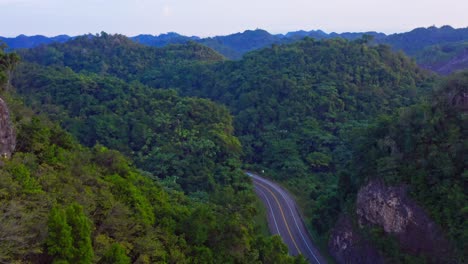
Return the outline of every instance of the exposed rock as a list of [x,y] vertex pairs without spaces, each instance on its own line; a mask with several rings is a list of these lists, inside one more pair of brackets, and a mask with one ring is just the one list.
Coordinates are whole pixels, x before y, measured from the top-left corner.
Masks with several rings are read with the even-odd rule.
[[0,156],[3,158],[9,158],[13,152],[15,148],[16,144],[16,135],[13,126],[11,122],[9,113],[8,108],[5,102],[0,97]]
[[369,242],[364,240],[353,228],[352,222],[348,216],[342,215],[335,226],[330,237],[329,244],[329,251],[338,263],[342,263],[377,264],[384,263],[384,259],[380,254]]
[[360,225],[375,225],[381,227],[387,233],[394,235],[398,240],[402,249],[407,253],[414,255],[422,255],[427,256],[429,261],[435,263],[451,263],[450,257],[452,252],[449,242],[445,238],[441,230],[428,216],[421,207],[414,202],[408,195],[404,187],[389,187],[378,181],[372,181],[359,190],[357,198],[357,207],[356,211]]

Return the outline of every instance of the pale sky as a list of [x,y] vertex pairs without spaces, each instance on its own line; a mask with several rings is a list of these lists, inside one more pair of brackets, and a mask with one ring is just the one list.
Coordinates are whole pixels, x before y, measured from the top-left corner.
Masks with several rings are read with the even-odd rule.
[[78,35],[104,31],[108,33],[120,33],[131,37],[142,33],[156,35],[168,32],[177,32],[184,35],[211,36],[229,34],[257,28],[264,29],[272,33],[285,33],[289,31],[322,29],[326,32],[348,32],[377,31],[386,33],[405,32],[417,27],[450,25],[456,28],[468,27],[468,0],[293,0],[151,0],[0,0],[0,36],[12,37],[20,34],[53,36],[61,34]]

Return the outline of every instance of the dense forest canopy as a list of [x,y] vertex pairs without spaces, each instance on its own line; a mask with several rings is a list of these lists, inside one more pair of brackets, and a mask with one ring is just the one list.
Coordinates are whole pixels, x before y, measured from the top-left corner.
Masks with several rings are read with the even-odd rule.
[[[212,50],[194,43],[156,48],[139,45],[119,35],[102,34],[94,37],[81,37],[63,44],[54,44],[20,52],[24,60],[18,67],[13,80],[14,86],[30,107],[58,122],[85,145],[92,146],[98,143],[127,154],[137,167],[148,172],[148,177],[160,179],[165,189],[188,194],[187,200],[205,205],[211,213],[219,209],[227,227],[240,231],[245,230],[237,221],[229,222],[234,211],[249,224],[253,195],[250,183],[242,173],[240,166],[261,171],[287,186],[297,197],[310,227],[323,243],[327,241],[330,230],[341,212],[353,210],[352,202],[359,188],[371,178],[379,178],[390,184],[408,184],[413,197],[443,229],[453,244],[458,248],[457,257],[463,259],[467,231],[462,222],[466,216],[466,172],[464,128],[466,121],[466,72],[457,74],[441,84],[439,77],[419,68],[414,61],[384,45],[376,45],[367,37],[352,40],[336,39],[316,40],[308,38],[288,45],[276,45],[248,53],[239,61],[228,61]],[[244,236],[237,237],[232,242],[253,246],[242,252],[253,253],[254,245],[261,247],[264,238],[249,240],[256,232],[250,231]],[[216,261],[217,253],[207,239],[202,239]],[[229,251],[226,257],[231,260],[246,261]]]
[[[301,30],[289,32],[285,34],[273,34],[261,29],[249,30],[224,36],[219,36],[203,38],[195,36],[186,36],[173,32],[157,35],[142,34],[129,38],[133,41],[144,45],[156,47],[162,47],[173,44],[185,44],[188,42],[197,42],[213,49],[229,59],[240,59],[246,53],[255,50],[271,46],[273,44],[286,44],[301,40],[305,37],[310,37],[319,40],[323,39],[338,38],[350,40],[355,40],[361,38],[365,35],[369,35],[374,37],[377,43],[390,45],[395,50],[402,50],[408,55],[412,57],[421,50],[434,45],[444,45],[459,42],[464,42],[468,41],[468,28],[455,28],[446,25],[439,28],[434,26],[426,28],[416,28],[408,32],[387,35],[383,33],[371,31],[369,32],[349,32],[337,33],[335,32],[327,33],[321,30],[311,30],[309,31]],[[48,44],[57,42],[62,43],[76,38],[65,35],[61,35],[54,37],[20,35],[13,38],[0,37],[0,41],[4,42],[12,49],[33,48],[43,44]],[[88,33],[88,37],[93,36]]]
[[[239,158],[241,147],[238,139],[233,136],[232,118],[226,109],[205,99],[185,98],[179,97],[175,91],[153,89],[137,83],[130,84],[113,77],[104,77],[94,74],[77,74],[69,69],[52,67],[42,68],[32,65],[22,65],[16,73],[22,76],[15,84],[25,95],[28,103],[61,123],[63,127],[72,133],[85,145],[92,146],[99,143],[122,152],[133,158],[135,165],[162,179],[173,176],[186,192],[205,191],[213,191],[216,184],[239,182],[232,177],[239,177]],[[29,85],[34,81],[34,86]]]
[[[286,247],[279,238],[262,236],[252,220],[256,214],[254,194],[247,178],[240,169],[239,142],[232,134],[231,118],[226,109],[206,100],[179,97],[174,91],[154,91],[150,94],[131,93],[132,89],[144,92],[149,89],[141,85],[133,86],[115,78],[78,74],[67,68],[37,69],[23,68],[19,80],[39,91],[53,88],[60,97],[46,99],[41,96],[26,99],[37,111],[24,107],[23,100],[11,91],[3,91],[0,96],[7,101],[17,133],[17,149],[11,159],[2,159],[0,166],[0,262],[17,263],[224,263],[305,263],[304,258],[288,256]],[[154,127],[141,127],[145,122],[126,128],[118,114],[130,109],[117,110],[113,104],[125,106],[153,94],[155,100],[140,112],[128,113],[134,117],[153,120]],[[158,169],[147,168],[155,174],[137,169],[128,159],[118,152],[99,144],[97,140],[117,150],[131,138],[139,138],[137,142],[123,150],[137,162],[139,157],[153,159],[149,152],[162,159],[149,162]],[[52,118],[67,117],[62,122],[85,143],[93,146],[89,148],[79,144],[73,136],[45,117],[36,115],[40,108]],[[5,66],[9,56],[0,50],[0,64]],[[119,130],[143,133],[124,138]],[[88,120],[96,123],[93,127],[79,118],[86,119],[92,111],[96,115]],[[157,139],[160,145],[143,147]],[[80,92],[89,91],[88,97],[80,98]],[[86,137],[82,130],[95,132]],[[181,153],[187,154],[187,160],[180,158]],[[199,130],[206,125],[211,130]],[[0,68],[0,73],[5,74],[4,68]],[[70,109],[59,104],[64,102]],[[87,101],[89,107],[82,104]]]
[[454,257],[461,264],[466,257],[466,244],[468,232],[466,225],[468,194],[466,188],[468,178],[466,170],[467,164],[466,154],[468,149],[466,138],[468,105],[466,99],[466,93],[468,89],[468,70],[453,75],[444,80],[436,87],[427,100],[409,107],[399,109],[394,114],[381,116],[371,125],[364,129],[355,129],[350,140],[353,149],[352,158],[347,171],[341,173],[339,192],[343,197],[343,201],[350,200],[360,186],[370,179],[380,179],[391,185],[406,185],[413,198],[421,204],[430,215],[444,230],[459,252]]

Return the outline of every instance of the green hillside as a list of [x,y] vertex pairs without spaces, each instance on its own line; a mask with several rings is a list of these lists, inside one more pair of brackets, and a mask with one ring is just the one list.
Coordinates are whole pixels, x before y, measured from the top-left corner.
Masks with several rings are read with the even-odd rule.
[[465,221],[468,214],[468,194],[466,187],[468,180],[466,155],[468,148],[466,137],[467,125],[467,114],[468,106],[465,98],[468,87],[468,72],[464,71],[453,75],[442,81],[426,101],[409,107],[400,109],[392,115],[381,116],[378,120],[366,129],[356,129],[351,132],[353,136],[350,141],[353,149],[352,158],[346,171],[341,172],[339,189],[343,202],[350,204],[359,187],[370,179],[380,179],[391,185],[406,185],[411,195],[442,228],[446,236],[450,238],[453,246],[459,250],[455,255],[446,257],[448,263],[452,263],[451,259],[458,263],[465,263],[467,255],[468,228]]
[[[130,85],[114,78],[73,73],[69,68],[37,68],[33,65],[22,65],[15,81],[28,82],[30,91],[44,91],[26,100],[35,111],[25,107],[21,98],[11,92],[2,92],[0,96],[7,101],[17,133],[17,148],[11,159],[2,159],[0,167],[0,235],[0,262],[11,263],[264,263],[271,259],[284,263],[303,263],[302,259],[287,256],[287,249],[277,237],[263,237],[253,223],[255,198],[250,183],[240,170],[236,150],[239,142],[232,135],[230,117],[225,109],[205,100],[178,97],[173,91],[154,91],[155,103],[146,105],[147,113],[142,109],[139,113],[127,113],[133,117],[116,115],[127,109],[113,109],[110,102],[124,105],[142,99],[135,94],[127,98],[121,93],[130,94]],[[158,157],[151,161],[154,173],[138,169],[120,153],[101,144],[106,144],[113,148],[121,148],[122,142],[133,137],[119,134],[119,130],[133,132],[132,128],[153,137],[136,136],[142,145],[135,141],[132,147],[141,150],[136,153],[129,146],[126,150],[136,160],[150,151]],[[80,145],[72,136],[46,117],[36,116],[38,112],[50,115],[53,120],[59,120],[83,142],[94,146],[90,148]],[[121,121],[126,118],[136,121],[140,118],[155,119],[150,127],[129,128]],[[6,65],[7,55],[0,51],[0,65]],[[88,97],[82,98],[73,91],[90,92]],[[211,130],[201,131],[199,126],[211,126]],[[222,149],[233,147],[232,153],[224,153]],[[157,141],[159,145],[149,145],[143,150],[144,146]],[[175,103],[179,108],[167,108]],[[187,154],[187,160],[178,156]],[[50,101],[54,93],[59,95]],[[96,125],[88,127],[88,121]],[[53,93],[43,92],[48,89]]]
[[34,62],[47,66],[69,67],[76,72],[91,72],[103,75],[109,75],[128,80],[134,78],[136,74],[148,68],[158,69],[164,72],[169,72],[172,68],[176,66],[189,64],[195,62],[211,62],[222,61],[223,57],[209,48],[192,42],[182,45],[172,45],[161,48],[148,47],[134,42],[122,35],[112,35],[102,32],[101,34],[93,35],[85,35],[72,39],[66,43],[54,43],[49,45],[45,45],[29,50],[21,50],[20,54],[25,61]]
[[[364,40],[348,41],[339,39],[318,41],[307,39],[298,43],[274,47],[250,53],[240,61],[220,63],[201,67],[191,67],[181,70],[186,78],[181,80],[179,74],[167,75],[168,80],[152,79],[149,73],[140,81],[152,86],[179,87],[183,94],[206,97],[226,104],[233,113],[236,132],[244,148],[243,162],[265,170],[267,175],[275,175],[276,179],[285,182],[299,197],[305,209],[305,214],[311,218],[311,226],[326,238],[326,232],[333,223],[339,209],[337,186],[338,182],[337,171],[346,168],[350,155],[350,149],[346,142],[350,130],[355,127],[365,127],[380,114],[390,114],[399,108],[419,102],[431,88],[433,77],[418,68],[415,63],[402,54],[394,54],[388,46],[369,46]],[[178,76],[175,81],[171,76]]]
[[[140,46],[123,40],[113,48],[104,48],[124,37],[101,34],[95,38],[51,46],[56,52],[68,54],[50,62],[40,48],[22,52],[25,62],[18,67],[13,83],[18,92],[35,111],[47,114],[89,147],[99,143],[110,148],[119,150],[131,157],[135,165],[161,179],[166,188],[184,191],[192,200],[222,205],[226,219],[237,219],[230,216],[226,200],[238,210],[246,223],[251,215],[247,205],[253,201],[251,186],[242,174],[241,167],[264,172],[287,187],[296,196],[315,238],[324,245],[338,217],[343,211],[352,210],[353,198],[360,186],[373,177],[382,178],[392,184],[411,184],[414,188],[411,193],[462,252],[466,235],[462,225],[466,204],[463,175],[463,126],[466,109],[463,99],[457,99],[456,107],[445,108],[443,99],[454,94],[450,91],[432,93],[438,77],[422,69],[402,53],[395,53],[389,46],[372,44],[368,37],[351,41],[340,39],[316,40],[307,38],[289,45],[277,45],[248,53],[238,61],[224,60],[208,49],[192,43],[159,49]],[[461,74],[454,77],[444,89],[466,90],[466,76]],[[387,138],[393,138],[402,155],[394,156],[379,144]],[[84,51],[88,54],[106,53],[106,57],[77,55]],[[103,63],[113,65],[104,71],[96,66]],[[171,48],[186,55],[172,55]],[[119,57],[120,49],[130,53]],[[249,246],[248,240],[234,240]],[[454,203],[445,207],[449,199]]]

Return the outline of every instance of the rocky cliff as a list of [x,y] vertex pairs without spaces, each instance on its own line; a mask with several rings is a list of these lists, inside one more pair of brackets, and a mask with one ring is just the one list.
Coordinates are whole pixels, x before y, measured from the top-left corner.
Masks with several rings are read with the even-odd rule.
[[9,158],[13,152],[15,148],[16,144],[16,135],[12,124],[10,119],[10,115],[6,104],[2,98],[0,98],[0,156],[3,158]]
[[356,203],[356,214],[359,227],[353,227],[350,220],[341,218],[337,223],[332,233],[328,247],[338,263],[383,263],[384,261],[372,246],[371,242],[364,240],[359,234],[360,228],[371,227],[381,227],[385,233],[396,238],[403,252],[415,256],[424,256],[429,263],[454,263],[451,257],[453,252],[450,244],[439,227],[434,223],[419,205],[409,197],[404,186],[390,187],[379,181],[372,181],[359,190]]
[[338,263],[348,263],[371,264],[379,264],[384,263],[384,259],[378,251],[358,233],[360,232],[354,228],[351,220],[348,215],[342,215],[339,219],[334,229],[333,229],[329,243],[329,251]]

